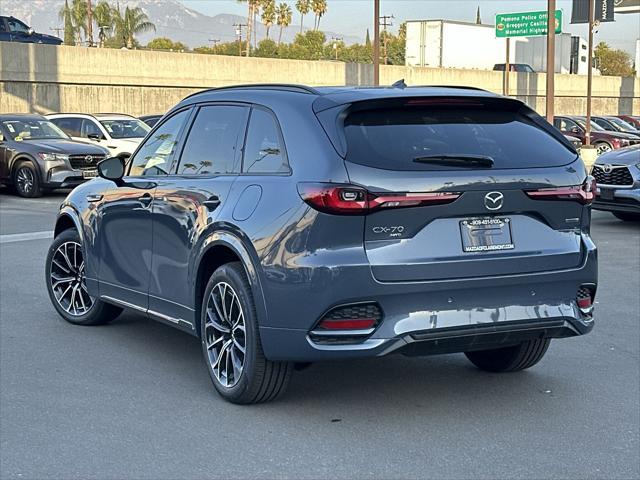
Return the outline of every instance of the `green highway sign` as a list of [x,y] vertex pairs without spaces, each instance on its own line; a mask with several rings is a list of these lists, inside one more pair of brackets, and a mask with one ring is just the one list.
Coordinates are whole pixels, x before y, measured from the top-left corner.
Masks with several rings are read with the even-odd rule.
[[[548,15],[547,11],[538,11],[534,12],[528,12],[496,15],[496,38],[541,36],[547,34],[547,19]],[[562,10],[555,10],[555,34],[562,33]]]

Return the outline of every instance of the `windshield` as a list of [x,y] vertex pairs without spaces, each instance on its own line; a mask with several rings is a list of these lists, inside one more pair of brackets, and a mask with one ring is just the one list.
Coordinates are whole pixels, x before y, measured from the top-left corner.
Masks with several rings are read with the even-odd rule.
[[145,123],[137,119],[119,119],[117,120],[104,120],[100,121],[111,137],[116,139],[133,138],[143,138],[151,130]]
[[[606,130],[592,120],[591,121],[591,130],[600,131],[604,131]],[[577,119],[573,119],[584,129],[586,129],[586,120],[584,119],[576,118]]]
[[632,132],[636,132],[637,131],[632,125],[628,123],[623,120],[616,117],[607,117],[607,120],[611,123],[618,127],[620,131]]
[[379,109],[354,112],[346,119],[344,129],[347,145],[347,160],[354,163],[389,170],[441,170],[461,168],[523,168],[567,165],[576,159],[575,153],[551,135],[518,113],[487,108],[415,108]]
[[34,119],[16,119],[14,120],[4,120],[2,124],[13,140],[19,141],[26,140],[59,139],[70,139],[65,133],[48,120]]

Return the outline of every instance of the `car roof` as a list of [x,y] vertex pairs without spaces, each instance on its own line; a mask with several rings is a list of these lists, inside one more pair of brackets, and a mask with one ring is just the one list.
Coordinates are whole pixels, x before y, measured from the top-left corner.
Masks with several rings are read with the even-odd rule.
[[291,97],[303,95],[308,98],[312,98],[314,111],[318,112],[334,106],[368,100],[378,100],[396,98],[425,97],[484,97],[503,98],[498,95],[478,88],[467,86],[406,86],[403,81],[399,81],[395,86],[368,87],[348,86],[333,86],[313,87],[296,84],[252,84],[220,87],[197,92],[185,98],[178,106],[201,102],[221,100],[235,100],[251,102],[257,93],[263,94],[272,92],[278,96],[283,95]]
[[13,114],[0,114],[0,121],[23,120],[33,119],[42,120],[48,120],[43,116],[38,114],[28,113],[17,113]]
[[136,117],[127,114],[117,113],[98,113],[92,114],[76,112],[62,112],[56,113],[47,114],[47,116],[56,117],[65,117],[74,116],[86,118],[107,119],[131,119]]

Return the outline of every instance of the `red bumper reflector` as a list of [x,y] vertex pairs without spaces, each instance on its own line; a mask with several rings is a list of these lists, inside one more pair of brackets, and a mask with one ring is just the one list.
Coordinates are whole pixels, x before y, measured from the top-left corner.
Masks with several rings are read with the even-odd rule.
[[592,305],[592,303],[591,298],[580,298],[577,300],[577,304],[579,308],[583,309],[587,309],[591,307]]
[[372,328],[376,325],[376,319],[370,319],[325,319],[320,322],[318,326],[323,329],[330,330],[364,330]]

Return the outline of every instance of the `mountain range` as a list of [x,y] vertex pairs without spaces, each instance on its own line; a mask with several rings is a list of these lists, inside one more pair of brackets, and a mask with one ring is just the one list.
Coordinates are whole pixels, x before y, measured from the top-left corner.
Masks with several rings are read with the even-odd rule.
[[[139,6],[146,13],[150,20],[156,27],[156,31],[139,35],[138,39],[143,45],[155,37],[167,37],[185,44],[191,48],[204,45],[211,45],[214,40],[228,42],[236,40],[235,23],[246,23],[246,17],[225,13],[209,16],[188,8],[177,0],[118,0],[121,11],[127,6]],[[63,36],[63,30],[58,30],[64,25],[57,14],[64,5],[64,0],[34,0],[4,1],[0,0],[0,14],[13,16],[23,21],[39,32]],[[291,25],[283,30],[282,41],[291,42],[300,31],[300,25]],[[325,31],[326,38],[341,37],[346,44],[351,44],[364,41],[361,38]],[[263,24],[257,23],[258,42],[266,37],[266,28]],[[270,38],[277,40],[279,27],[273,25],[270,31]],[[312,14],[304,18],[308,22],[312,22]],[[112,5],[116,5],[115,0],[109,0]],[[93,0],[94,6],[98,0]],[[297,13],[294,9],[294,19]]]

